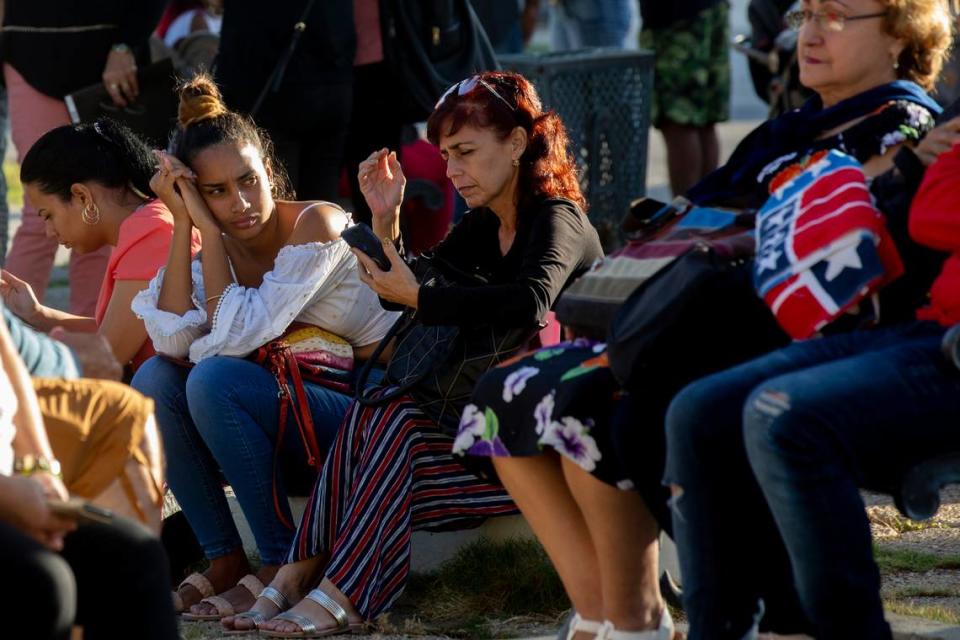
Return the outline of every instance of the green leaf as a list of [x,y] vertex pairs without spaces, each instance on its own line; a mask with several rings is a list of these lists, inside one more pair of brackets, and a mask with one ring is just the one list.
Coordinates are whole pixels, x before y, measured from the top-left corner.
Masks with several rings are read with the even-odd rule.
[[491,408],[487,407],[485,410],[485,430],[483,436],[483,440],[488,441],[493,441],[498,436],[499,428],[498,418]]
[[567,371],[561,378],[561,382],[564,382],[594,370],[598,366],[579,366],[574,368]]
[[555,349],[547,349],[538,351],[533,355],[534,360],[542,362],[563,353],[566,350],[562,348],[557,348]]

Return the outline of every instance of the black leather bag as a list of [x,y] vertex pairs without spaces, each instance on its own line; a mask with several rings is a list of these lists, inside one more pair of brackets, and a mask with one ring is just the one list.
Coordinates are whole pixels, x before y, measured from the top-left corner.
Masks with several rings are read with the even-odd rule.
[[[424,325],[418,321],[415,310],[407,309],[394,325],[365,364],[356,385],[355,399],[363,406],[374,406],[384,404],[406,394],[411,395],[419,407],[448,435],[456,436],[461,412],[468,402],[477,381],[485,372],[523,349],[537,333],[540,327],[518,328],[502,328],[489,325],[463,328],[443,325]],[[479,277],[463,273],[438,258],[426,255],[414,262],[414,271],[421,286],[482,286],[487,282]],[[383,385],[393,387],[387,392],[370,394],[366,389],[369,372],[385,348],[395,338],[394,352],[388,363]]]
[[688,251],[637,288],[624,302],[610,326],[607,345],[611,370],[620,383],[630,390],[641,390],[654,378],[658,384],[675,389],[709,373],[724,369],[787,344],[789,339],[765,304],[755,293],[751,279],[752,257],[722,255],[707,243],[701,243]]
[[408,122],[424,121],[433,110],[436,102],[449,86],[477,72],[499,69],[496,56],[484,30],[468,0],[381,0],[380,7],[384,38],[384,54],[402,90],[398,104],[393,104],[391,108],[398,109]]

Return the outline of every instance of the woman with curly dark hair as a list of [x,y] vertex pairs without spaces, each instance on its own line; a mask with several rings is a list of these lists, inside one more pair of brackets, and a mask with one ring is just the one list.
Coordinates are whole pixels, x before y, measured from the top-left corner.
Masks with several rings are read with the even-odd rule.
[[[462,332],[483,326],[510,329],[536,328],[566,285],[587,269],[602,253],[596,231],[586,217],[565,130],[556,114],[544,111],[532,85],[517,74],[485,72],[458,83],[444,94],[428,122],[428,134],[447,162],[447,173],[471,209],[434,252],[434,258],[459,271],[483,277],[488,284],[476,286],[422,286],[395,246],[399,238],[399,212],[406,180],[394,153],[382,149],[359,165],[360,185],[372,212],[373,227],[391,263],[388,271],[381,270],[367,255],[354,250],[362,265],[360,276],[379,296],[385,306],[414,308],[420,324],[458,326]],[[484,518],[517,512],[504,488],[481,479],[452,456],[453,434],[443,430],[409,394],[378,406],[352,405],[307,506],[286,565],[270,585],[296,605],[291,611],[276,616],[284,600],[261,598],[243,618],[224,618],[223,625],[239,630],[259,626],[261,634],[273,637],[314,637],[349,630],[385,611],[401,593],[409,568],[411,530],[474,527]],[[390,393],[388,386],[373,393]]]

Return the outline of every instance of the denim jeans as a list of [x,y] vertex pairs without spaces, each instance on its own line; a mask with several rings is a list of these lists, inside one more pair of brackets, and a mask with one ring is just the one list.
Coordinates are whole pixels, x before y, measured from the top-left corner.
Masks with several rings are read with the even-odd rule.
[[594,47],[608,47],[623,48],[630,27],[631,15],[629,0],[564,0],[554,6],[551,24],[553,50],[564,50]]
[[839,638],[891,638],[891,632],[883,617],[879,573],[872,557],[870,529],[858,487],[884,491],[894,490],[906,469],[923,459],[960,447],[960,373],[941,355],[940,342],[944,329],[932,323],[912,322],[903,325],[800,342],[689,385],[674,398],[667,415],[668,455],[664,481],[680,489],[672,503],[674,532],[679,551],[691,640],[754,638],[759,628],[785,634],[804,632],[823,640]]
[[[223,491],[224,480],[231,485],[253,533],[263,564],[282,564],[294,533],[276,514],[273,496],[275,444],[278,432],[279,405],[276,379],[264,368],[250,361],[232,357],[212,357],[189,370],[156,356],[141,365],[130,385],[156,401],[156,415],[166,450],[168,482],[209,560],[238,549],[242,544]],[[288,491],[308,493],[317,476],[309,463],[292,414],[288,419],[276,476],[279,505],[287,521],[295,525],[286,499]],[[351,398],[306,381],[305,386],[320,451],[325,455],[339,428]]]

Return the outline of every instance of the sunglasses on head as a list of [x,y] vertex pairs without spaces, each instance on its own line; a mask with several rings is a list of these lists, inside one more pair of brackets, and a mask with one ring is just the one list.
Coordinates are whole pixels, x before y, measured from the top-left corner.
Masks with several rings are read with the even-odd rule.
[[516,111],[516,107],[510,104],[493,86],[477,74],[454,84],[443,93],[435,105],[435,109],[440,107],[449,96],[455,93],[459,96],[466,96],[480,86],[484,87],[504,104],[512,111]]

